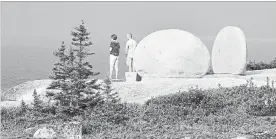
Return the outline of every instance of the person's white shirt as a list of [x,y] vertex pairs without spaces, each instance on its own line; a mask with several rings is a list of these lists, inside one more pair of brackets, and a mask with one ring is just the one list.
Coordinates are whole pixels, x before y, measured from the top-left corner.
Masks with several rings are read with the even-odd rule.
[[133,39],[129,39],[126,43],[126,47],[127,57],[133,58],[134,52],[137,45],[137,42]]

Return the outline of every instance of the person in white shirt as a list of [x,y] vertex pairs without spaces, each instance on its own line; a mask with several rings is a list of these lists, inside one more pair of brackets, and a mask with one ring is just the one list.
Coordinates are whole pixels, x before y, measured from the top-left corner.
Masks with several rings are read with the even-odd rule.
[[133,39],[132,38],[132,34],[130,33],[129,32],[126,36],[128,40],[126,43],[126,49],[125,47],[126,54],[127,60],[126,58],[126,63],[129,68],[129,72],[133,72],[134,71],[133,58],[134,52],[137,45],[136,41]]

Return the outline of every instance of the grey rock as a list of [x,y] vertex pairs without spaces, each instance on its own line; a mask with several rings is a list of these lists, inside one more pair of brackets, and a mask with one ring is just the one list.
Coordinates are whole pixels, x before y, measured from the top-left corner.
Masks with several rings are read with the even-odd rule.
[[47,127],[44,127],[39,129],[34,133],[33,138],[42,138],[53,139],[57,137],[57,133],[51,128]]
[[235,138],[231,138],[234,139],[250,139],[248,137],[240,136],[239,136]]

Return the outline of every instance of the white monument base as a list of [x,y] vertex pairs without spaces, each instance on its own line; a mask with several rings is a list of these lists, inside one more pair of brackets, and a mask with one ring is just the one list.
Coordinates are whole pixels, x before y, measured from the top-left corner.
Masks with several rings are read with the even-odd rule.
[[123,82],[123,79],[111,79],[112,82]]
[[125,72],[126,82],[130,82],[141,81],[141,77],[139,76],[137,72]]

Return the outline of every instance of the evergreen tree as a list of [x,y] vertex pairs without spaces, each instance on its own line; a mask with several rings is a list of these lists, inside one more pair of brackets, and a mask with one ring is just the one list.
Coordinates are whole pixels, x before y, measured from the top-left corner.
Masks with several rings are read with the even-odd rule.
[[68,76],[68,72],[66,70],[66,63],[69,57],[66,55],[65,50],[66,52],[66,47],[63,41],[61,46],[57,51],[53,53],[55,56],[59,58],[59,61],[54,64],[54,68],[52,70],[54,74],[54,76],[50,76],[50,78],[54,80],[48,88],[49,89],[62,89],[62,85],[65,81]]
[[118,95],[118,92],[113,92],[112,85],[111,87],[111,82],[109,78],[108,78],[104,80],[104,82],[106,85],[104,90],[105,98],[106,103],[116,103],[120,101],[120,99]]
[[71,32],[72,38],[72,45],[69,50],[67,55],[65,51],[66,49],[64,42],[55,54],[55,56],[59,58],[59,62],[55,63],[53,70],[54,75],[50,77],[54,80],[48,88],[51,89],[61,90],[57,93],[53,92],[48,92],[47,96],[51,97],[59,102],[59,106],[66,111],[70,110],[72,112],[77,109],[83,109],[90,106],[94,105],[102,100],[101,96],[97,90],[100,86],[96,84],[97,79],[92,79],[90,78],[100,73],[92,72],[93,66],[85,59],[89,56],[95,54],[89,52],[89,48],[92,44],[89,37],[90,34],[85,26],[83,21],[82,24],[75,28],[75,30]]
[[22,114],[26,113],[27,109],[27,105],[26,104],[22,99],[20,107],[21,114]]
[[[76,53],[72,59],[70,63],[71,64],[76,66],[72,66],[75,68],[71,75],[70,76],[72,83],[72,87],[70,91],[72,91],[72,95],[71,99],[73,99],[73,101],[76,101],[76,105],[88,105],[87,102],[87,98],[91,99],[91,101],[95,98],[92,96],[96,95],[96,92],[92,89],[99,87],[94,85],[96,81],[95,79],[91,81],[87,82],[88,78],[96,75],[99,74],[92,71],[92,66],[89,62],[84,60],[90,55],[92,55],[95,53],[90,53],[88,48],[92,45],[92,42],[91,42],[89,37],[90,33],[88,32],[86,26],[85,28],[84,23],[82,20],[82,24],[75,28],[75,30],[71,32],[72,38],[72,42],[71,44],[75,47],[72,47],[73,51],[73,53]],[[82,96],[88,96],[85,98],[81,101],[79,101]]]
[[33,110],[37,112],[40,112],[42,110],[43,106],[42,105],[42,100],[41,102],[40,97],[37,93],[36,89],[34,89],[33,96],[34,97],[33,104]]

